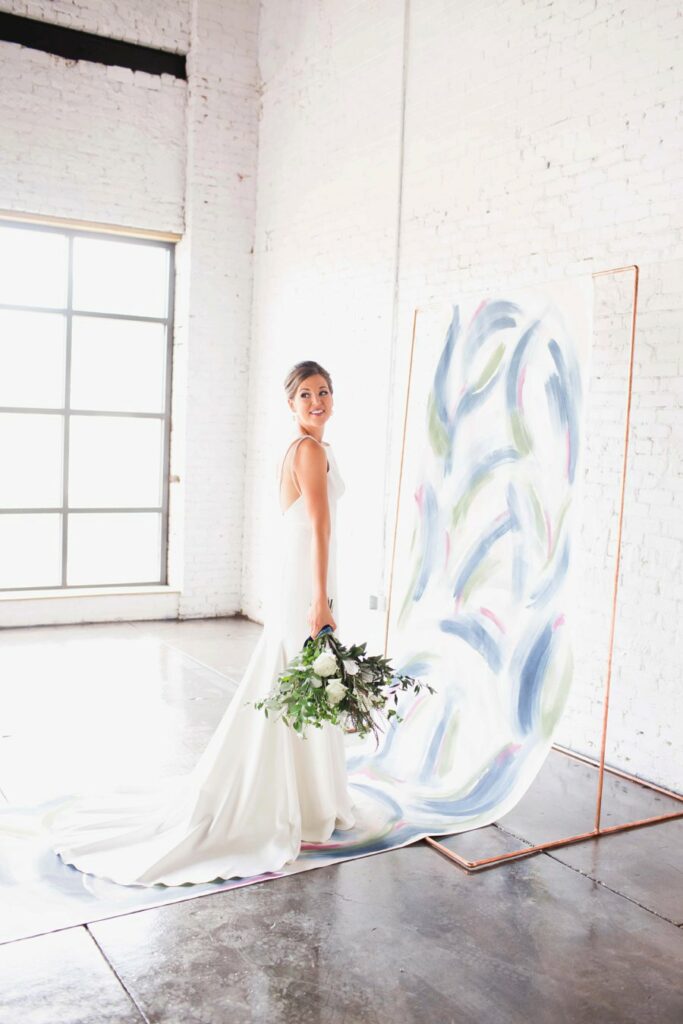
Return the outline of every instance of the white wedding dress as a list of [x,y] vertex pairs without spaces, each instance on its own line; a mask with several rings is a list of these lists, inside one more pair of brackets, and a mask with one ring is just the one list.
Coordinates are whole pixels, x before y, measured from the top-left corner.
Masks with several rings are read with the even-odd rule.
[[[128,885],[178,885],[276,872],[299,855],[301,842],[326,842],[335,829],[351,829],[355,823],[347,777],[344,736],[340,728],[325,722],[321,729],[310,728],[304,737],[245,702],[257,700],[269,693],[279,673],[301,648],[309,633],[307,614],[312,594],[311,548],[312,528],[300,496],[281,516],[279,554],[266,607],[265,624],[240,683],[210,741],[190,774],[164,782],[105,794],[80,794],[45,813],[40,824],[49,836],[49,845],[67,863],[85,872]],[[336,554],[336,502],[345,489],[331,447],[326,444],[331,528],[328,567],[328,596],[338,629]]]

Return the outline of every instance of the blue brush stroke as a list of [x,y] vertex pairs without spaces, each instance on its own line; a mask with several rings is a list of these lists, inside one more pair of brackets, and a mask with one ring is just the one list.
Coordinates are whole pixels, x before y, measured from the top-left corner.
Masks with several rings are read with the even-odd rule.
[[[514,316],[509,315],[521,313],[520,308],[513,303],[503,300],[497,300],[486,305],[477,316],[470,328],[470,332],[465,343],[464,364],[469,365],[477,351],[492,334],[498,331],[516,326],[517,322]],[[497,370],[481,389],[470,388],[461,398],[448,428],[450,446],[445,469],[446,473],[450,472],[452,454],[458,429],[464,418],[483,403],[489,394],[495,387],[503,369],[502,361]]]
[[527,752],[526,747],[521,747],[516,750],[507,747],[492,761],[482,774],[477,782],[466,796],[448,800],[426,799],[421,802],[421,810],[434,811],[447,818],[456,817],[467,817],[487,811],[508,797],[516,783],[521,765],[517,763],[523,760]]
[[502,664],[502,658],[499,644],[475,615],[463,614],[456,619],[440,619],[439,626],[442,631],[458,637],[463,640],[484,659],[493,672],[499,672]]
[[530,596],[527,604],[527,608],[537,603],[547,604],[549,599],[556,594],[568,571],[569,566],[570,546],[568,537],[566,537],[562,545],[560,556],[551,568],[551,573]]
[[438,503],[434,489],[428,481],[424,483],[423,500],[424,513],[422,519],[421,539],[422,543],[421,563],[412,598],[414,602],[419,601],[423,595],[428,582],[434,569],[439,539],[437,531],[438,515]]
[[516,600],[521,600],[524,592],[527,574],[527,562],[525,556],[523,544],[518,541],[514,546],[512,560],[512,572],[511,587],[513,595]]
[[578,373],[570,372],[567,367],[563,354],[555,339],[551,339],[547,345],[557,369],[557,376],[553,375],[550,380],[550,393],[557,406],[557,411],[562,421],[566,425],[569,437],[569,457],[568,476],[569,482],[573,483],[576,467],[578,448],[578,422],[577,401],[580,395],[580,388]]
[[476,466],[471,469],[469,478],[467,484],[467,491],[472,491],[481,480],[499,465],[509,462],[515,461],[521,458],[519,451],[511,446],[493,450],[487,453]]
[[552,373],[545,383],[545,390],[553,424],[557,433],[567,426],[566,401],[566,397],[563,391],[560,379],[557,374]]
[[516,346],[510,361],[506,381],[506,404],[510,414],[517,409],[517,390],[518,378],[521,371],[522,361],[527,348],[538,328],[540,321],[536,320],[524,332]]
[[[527,560],[525,556],[525,547],[521,535],[514,545],[512,567],[512,590],[515,597],[520,599],[524,591],[527,571]],[[507,502],[512,520],[512,529],[519,534],[522,532],[522,510],[515,483],[512,481],[507,484],[506,493]]]
[[519,676],[519,688],[517,706],[517,715],[520,728],[523,732],[528,733],[532,732],[538,715],[542,685],[545,675],[552,647],[553,635],[552,623],[548,622],[535,640],[522,666]]
[[504,329],[515,327],[517,323],[516,316],[521,313],[521,308],[514,303],[506,300],[495,300],[486,304],[479,312],[471,325],[465,344],[465,360],[468,364],[491,334]]
[[453,699],[449,698],[443,706],[440,720],[428,745],[424,755],[421,768],[418,777],[418,783],[422,785],[429,785],[433,780],[433,775],[438,755],[447,729],[450,723],[453,707]]
[[444,427],[447,435],[450,435],[449,417],[447,403],[447,380],[455,344],[460,332],[460,315],[458,306],[454,304],[452,318],[446,336],[445,342],[436,367],[432,388],[435,408],[437,417]]
[[410,675],[414,677],[419,677],[428,674],[432,667],[429,662],[415,658],[409,658],[408,660],[400,663],[394,667],[394,672],[397,674]]
[[514,481],[509,481],[506,490],[506,498],[511,520],[511,528],[516,531],[521,531],[522,519],[521,508]]
[[[461,420],[483,402],[494,387],[502,370],[502,365],[480,391],[470,390],[460,399],[453,417],[448,416],[447,382],[456,340],[459,336],[461,328],[459,307],[454,304],[452,317],[434,375],[432,390],[435,411],[438,420],[443,425],[448,442],[448,447],[444,457],[444,474],[451,472],[456,430]],[[504,300],[498,300],[486,305],[476,318],[468,336],[466,352],[466,362],[470,361],[472,357],[491,334],[497,331],[516,326],[517,321],[511,314],[521,313],[519,306]]]
[[453,588],[453,595],[458,598],[467,581],[482,559],[493,545],[503,536],[513,528],[512,516],[508,513],[501,523],[489,530],[474,547],[465,561],[458,575]]
[[495,386],[501,373],[503,364],[501,364],[496,372],[482,388],[478,391],[471,389],[463,395],[458,404],[450,426],[449,436],[451,448],[455,445],[455,439],[458,428],[463,419],[484,402],[484,401]]

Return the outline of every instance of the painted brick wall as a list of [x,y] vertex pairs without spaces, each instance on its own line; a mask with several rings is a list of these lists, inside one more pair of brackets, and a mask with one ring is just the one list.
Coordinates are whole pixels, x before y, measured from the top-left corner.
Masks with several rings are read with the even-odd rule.
[[228,614],[240,609],[242,514],[245,457],[244,438],[250,322],[258,101],[256,52],[258,17],[257,0],[178,0],[172,3],[0,3],[0,9],[188,54],[188,82],[80,61],[70,61],[9,43],[0,43],[0,116],[3,154],[0,163],[0,208],[184,233],[177,254],[171,471],[181,477],[171,488],[170,581],[182,587],[182,595],[0,602],[2,624]]
[[181,539],[179,516],[177,552],[183,548],[183,589],[179,605],[179,617],[205,617],[234,613],[241,609],[241,584],[244,478],[246,462],[245,429],[249,392],[248,384],[258,117],[257,64],[258,4],[252,0],[201,0],[194,12],[188,70],[189,77],[186,206],[189,271],[186,275],[188,316],[179,343],[187,338],[186,422],[178,421],[178,434],[186,443],[184,473],[184,520]]
[[[619,626],[616,644],[607,760],[681,790],[681,532],[676,501],[681,489],[681,198],[683,193],[681,23],[674,3],[591,2],[410,0],[404,37],[404,5],[380,0],[349,8],[332,0],[315,4],[265,0],[262,6],[259,51],[264,99],[260,130],[252,365],[255,402],[251,407],[244,604],[256,618],[267,570],[258,543],[268,531],[264,456],[282,437],[280,378],[294,359],[317,358],[338,375],[337,413],[325,437],[336,445],[348,489],[341,521],[344,627],[380,639],[382,613],[367,612],[367,594],[386,591],[393,508],[413,307],[498,281],[522,285],[636,262],[641,265],[641,302]],[[592,435],[586,463],[587,486],[602,532],[584,528],[585,601],[580,612],[576,686],[557,740],[595,754],[606,656],[606,609],[614,555],[619,443],[628,327],[623,298],[596,291]],[[406,88],[404,164],[401,176],[401,82]],[[398,252],[397,303],[393,304],[393,280]]]
[[64,27],[179,53],[186,53],[189,47],[192,17],[192,0],[152,0],[143,4],[135,0],[115,0],[105,4],[98,0],[2,0],[0,10]]

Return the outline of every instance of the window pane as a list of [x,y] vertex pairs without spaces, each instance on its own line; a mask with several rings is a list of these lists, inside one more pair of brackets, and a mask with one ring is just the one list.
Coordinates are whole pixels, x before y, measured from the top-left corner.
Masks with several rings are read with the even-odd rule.
[[69,515],[68,529],[67,584],[71,585],[160,582],[160,569],[161,517],[159,513],[85,513]]
[[37,306],[65,307],[67,291],[68,245],[67,237],[58,233],[41,231],[36,229],[0,227],[0,303]]
[[82,409],[99,409],[162,413],[164,408],[166,333],[166,325],[123,320],[113,320],[96,317],[74,317],[72,336],[71,407]]
[[61,513],[43,514],[0,514],[0,588],[24,588],[50,586],[59,586],[61,581]]
[[71,420],[69,463],[69,505],[77,507],[103,507],[160,506],[162,499],[162,457],[163,421],[159,419],[141,419],[124,417],[84,416],[73,414]]
[[64,372],[66,325],[66,318],[59,314],[0,310],[0,405],[56,408],[64,405]]
[[74,241],[74,280],[73,309],[144,316],[165,317],[168,311],[168,250],[161,247],[123,241],[76,237]]
[[62,507],[63,434],[64,426],[63,416],[55,414],[10,413],[0,413],[0,507],[9,508],[44,507]]

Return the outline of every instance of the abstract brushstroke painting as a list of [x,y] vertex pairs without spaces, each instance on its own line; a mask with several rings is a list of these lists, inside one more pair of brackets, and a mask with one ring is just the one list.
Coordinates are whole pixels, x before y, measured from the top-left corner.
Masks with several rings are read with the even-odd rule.
[[397,670],[423,677],[439,693],[402,694],[397,708],[405,721],[388,729],[377,750],[355,751],[348,764],[354,780],[361,772],[372,788],[399,802],[403,821],[424,834],[450,834],[488,825],[512,808],[528,788],[548,754],[572,679],[571,609],[575,596],[572,553],[579,489],[584,381],[590,353],[593,282],[584,278],[537,288],[463,296],[445,308],[419,310],[416,319],[390,604],[388,654]]

